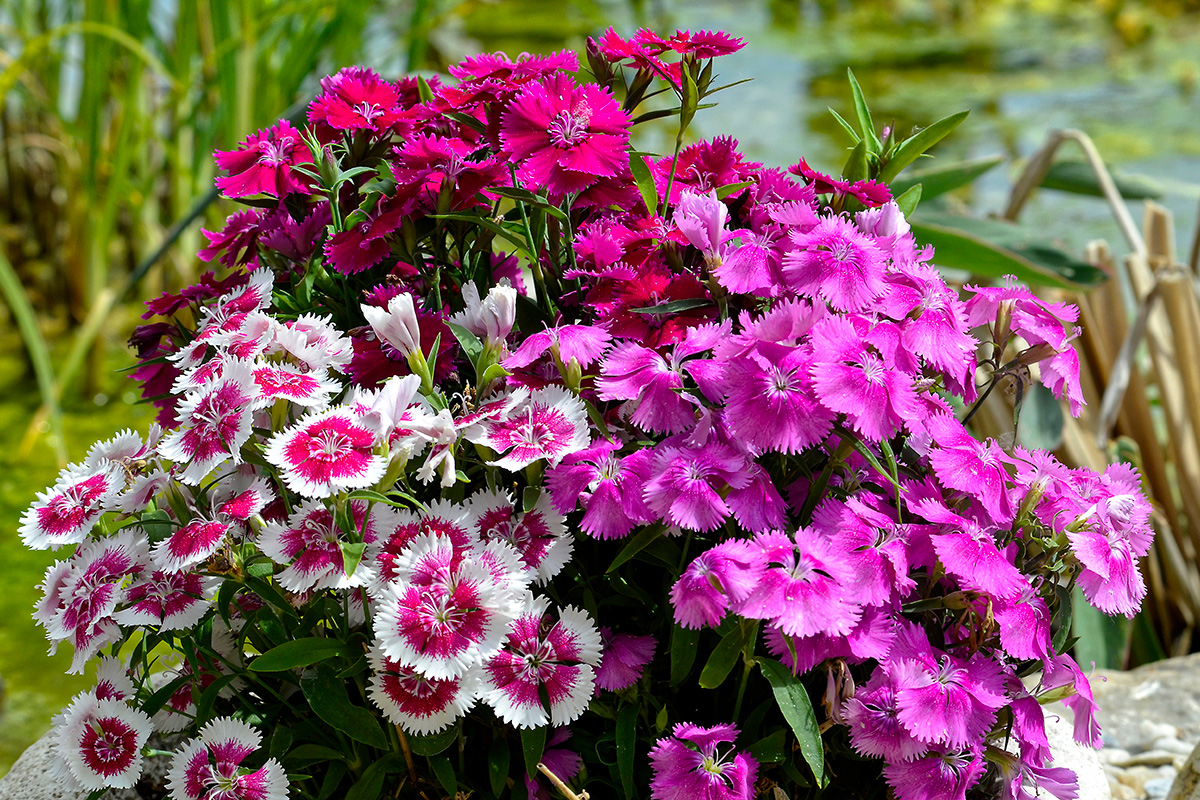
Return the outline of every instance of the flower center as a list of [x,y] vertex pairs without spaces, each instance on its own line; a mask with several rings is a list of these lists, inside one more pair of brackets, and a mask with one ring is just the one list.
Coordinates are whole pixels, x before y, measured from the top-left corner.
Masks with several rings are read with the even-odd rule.
[[366,121],[373,124],[375,119],[383,115],[384,111],[378,105],[364,101],[354,105],[353,110]]
[[551,144],[562,149],[568,149],[581,144],[589,138],[588,127],[591,115],[591,109],[584,104],[580,104],[570,112],[564,111],[555,116],[550,122],[547,129]]
[[294,146],[294,141],[289,137],[276,142],[268,141],[260,142],[258,146],[260,154],[258,160],[260,164],[277,167],[289,163]]

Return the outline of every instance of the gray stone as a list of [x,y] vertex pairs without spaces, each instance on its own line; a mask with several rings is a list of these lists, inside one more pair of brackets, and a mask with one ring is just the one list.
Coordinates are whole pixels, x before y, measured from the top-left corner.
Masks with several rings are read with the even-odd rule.
[[1192,746],[1200,741],[1200,653],[1148,664],[1130,671],[1097,670],[1091,681],[1093,693],[1099,708],[1098,716],[1106,747],[1123,749],[1135,754],[1150,749],[1168,749],[1155,745],[1161,739],[1182,740]]
[[1046,732],[1052,755],[1053,766],[1070,768],[1076,774],[1079,784],[1078,798],[1089,800],[1111,800],[1113,794],[1098,750],[1078,744],[1073,736],[1073,718],[1070,711],[1059,703],[1045,707]]
[[[47,733],[25,751],[7,774],[0,779],[0,800],[86,800],[88,792],[76,792],[64,787],[56,780],[51,765],[54,758],[52,737]],[[170,764],[169,756],[145,757],[142,777],[134,788],[121,790],[110,789],[101,800],[160,800],[166,796],[166,777]],[[179,735],[169,737],[152,735],[147,746],[154,750],[173,751],[182,739]]]

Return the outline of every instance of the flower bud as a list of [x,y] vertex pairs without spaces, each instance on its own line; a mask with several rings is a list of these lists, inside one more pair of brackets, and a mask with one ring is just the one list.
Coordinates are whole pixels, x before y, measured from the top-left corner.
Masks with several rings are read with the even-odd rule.
[[389,302],[386,310],[365,304],[361,306],[363,313],[375,334],[381,340],[392,346],[407,357],[414,352],[420,352],[420,344],[421,336],[412,295],[408,293],[402,293],[392,298]]

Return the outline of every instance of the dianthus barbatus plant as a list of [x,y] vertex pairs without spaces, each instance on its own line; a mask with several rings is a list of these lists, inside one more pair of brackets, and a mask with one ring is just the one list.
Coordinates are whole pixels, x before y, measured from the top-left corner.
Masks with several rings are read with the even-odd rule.
[[[1136,562],[1150,547],[1149,508],[1132,467],[1115,464],[1103,474],[1066,468],[1050,455],[973,438],[958,415],[1001,381],[1040,380],[1079,413],[1074,307],[1045,302],[1013,282],[951,290],[905,221],[915,195],[895,199],[873,175],[895,172],[932,141],[864,131],[842,179],[818,173],[802,160],[786,171],[747,161],[729,137],[682,146],[689,121],[717,87],[712,61],[743,46],[725,33],[609,33],[589,44],[585,71],[574,54],[469,57],[443,78],[389,80],[350,67],[324,80],[302,131],[283,121],[217,157],[224,194],[247,201],[201,253],[223,272],[153,301],[132,342],[141,357],[133,376],[159,411],[159,427],[97,444],[34,503],[19,525],[26,544],[68,553],[48,570],[35,616],[53,642],[74,646],[73,673],[103,655],[98,684],[63,711],[54,733],[63,780],[86,791],[135,783],[151,729],[186,734],[168,772],[172,798],[550,797],[552,779],[603,797],[697,798],[809,797],[832,785],[845,797],[1076,796],[1074,775],[1050,762],[1042,704],[1061,697],[1073,711],[1078,742],[1100,742],[1088,680],[1067,652],[1072,588],[1107,613],[1133,615],[1145,592]],[[630,131],[661,117],[679,119],[676,152],[657,158],[632,150]]]

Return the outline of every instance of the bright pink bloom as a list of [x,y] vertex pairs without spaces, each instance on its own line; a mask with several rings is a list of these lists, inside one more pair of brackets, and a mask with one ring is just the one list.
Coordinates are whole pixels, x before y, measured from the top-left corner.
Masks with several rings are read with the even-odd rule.
[[168,537],[160,541],[153,549],[152,554],[155,564],[162,570],[169,573],[177,573],[192,565],[202,562],[217,552],[225,541],[231,527],[228,521],[197,516],[176,530]]
[[926,751],[929,746],[915,739],[900,722],[895,687],[883,669],[876,669],[867,685],[857,689],[853,698],[847,701],[844,710],[854,749],[864,755],[894,763],[908,761]]
[[864,179],[853,183],[835,179],[828,175],[813,170],[803,158],[798,163],[789,167],[788,172],[800,176],[815,190],[816,194],[833,194],[835,198],[851,197],[869,208],[883,205],[892,199],[889,188],[884,184],[871,180]]
[[687,723],[681,723],[672,728],[672,738],[659,739],[649,753],[654,776],[651,785],[651,798],[658,800],[752,800],[758,764],[754,758],[732,747],[720,748],[721,744],[734,742],[738,732],[734,725],[719,725],[712,728],[703,728]]
[[977,499],[998,525],[1008,525],[1014,514],[1007,489],[1009,475],[1004,466],[1012,461],[995,442],[982,443],[975,439],[958,420],[949,415],[936,415],[925,424],[938,447],[929,453],[930,462],[939,480],[947,487],[961,491]]
[[377,431],[364,420],[345,407],[336,407],[323,412],[311,413],[292,426],[274,436],[264,451],[264,457],[282,471],[282,476],[289,489],[307,498],[323,498],[340,491],[371,487],[382,478],[386,465],[383,457],[374,452],[377,441]]
[[796,248],[785,255],[783,261],[783,272],[789,288],[802,295],[823,298],[838,311],[862,311],[867,309],[873,300],[885,292],[885,257],[871,238],[864,235],[851,223],[840,217],[825,217],[808,233],[792,232],[791,239]]
[[218,177],[215,184],[226,196],[235,198],[258,194],[281,198],[291,193],[308,190],[308,180],[292,170],[296,164],[312,164],[311,154],[298,133],[287,120],[281,120],[269,129],[252,134],[245,139],[237,150],[216,152],[215,157],[217,165],[229,173],[228,177]]
[[731,602],[742,602],[753,592],[767,567],[766,555],[763,549],[752,542],[736,539],[730,539],[708,550],[693,560],[671,589],[671,598],[676,622],[682,627],[694,629],[706,626],[715,627],[721,622]]
[[925,756],[908,761],[887,763],[883,771],[890,785],[895,789],[897,800],[965,800],[967,790],[976,784],[987,768],[978,752],[972,749],[935,749]]
[[604,359],[600,375],[596,381],[597,395],[604,400],[633,400],[632,422],[645,430],[657,433],[682,431],[694,425],[696,405],[685,395],[678,391],[683,386],[682,363],[676,352],[669,363],[661,354],[628,340],[612,349]]
[[[810,347],[791,347],[764,341],[743,356],[723,362],[723,381],[727,388],[727,401],[724,418],[734,438],[761,450],[786,453],[796,453],[824,441],[837,415],[818,400],[812,376],[813,353]],[[880,409],[876,407],[870,412],[873,418],[878,417]]]
[[622,444],[599,438],[592,446],[567,456],[556,466],[547,471],[545,481],[556,508],[564,514],[570,513],[579,503],[586,509],[579,526],[583,531],[599,539],[623,538],[638,524],[652,521],[655,517],[643,501],[643,490],[650,471],[652,456],[648,450],[637,450],[623,457],[616,455]]
[[673,216],[672,220],[690,244],[700,250],[707,262],[713,266],[719,265],[724,248],[723,244],[730,234],[724,229],[728,216],[728,209],[724,203],[717,199],[716,191],[712,190],[706,194],[699,194],[686,189],[682,194]]
[[626,688],[634,684],[641,676],[645,667],[653,658],[656,642],[653,636],[640,636],[629,634],[615,634],[608,628],[600,628],[602,644],[602,659],[596,671],[596,684],[601,690],[616,691]]
[[670,205],[679,204],[685,190],[704,194],[728,185],[751,181],[755,173],[762,165],[756,162],[747,162],[738,148],[738,141],[730,136],[718,136],[710,140],[703,140],[684,148],[675,162],[668,156],[648,163],[660,198],[664,194],[673,166],[675,179],[671,189]]
[[299,406],[320,408],[327,405],[331,396],[340,390],[341,386],[324,371],[316,372],[305,371],[286,364],[267,363],[255,365],[253,371],[254,380],[258,387],[264,401],[283,399]]
[[576,86],[569,76],[560,73],[550,76],[541,82],[529,84],[516,97],[502,117],[501,140],[512,161],[518,164],[518,177],[524,186],[535,191],[545,190],[551,198],[578,193],[601,177],[615,176],[627,164],[626,147],[628,140],[629,117],[606,89],[594,85]]
[[309,107],[308,118],[310,122],[326,125],[334,130],[347,131],[368,130],[380,134],[389,132],[406,116],[399,104],[399,92],[396,86],[383,80],[374,70],[361,67],[347,67],[335,74],[321,79],[322,92]]
[[[570,606],[561,608],[556,622],[548,613],[549,600],[530,596],[520,616],[511,624],[503,649],[487,661],[484,667],[488,686],[483,697],[504,721],[519,728],[536,728],[547,724],[564,725],[576,719],[586,708],[593,694],[595,669],[600,660],[601,640],[595,624],[585,612]],[[549,714],[540,699],[543,691],[549,699]]]
[[286,800],[288,793],[288,778],[281,764],[275,758],[268,758],[262,766],[253,770],[243,764],[262,744],[262,735],[246,722],[227,717],[210,720],[200,731],[199,737],[190,741],[175,753],[167,778],[172,797],[178,800]]
[[698,531],[712,531],[719,527],[732,511],[720,493],[725,487],[741,488],[749,484],[745,458],[729,446],[717,442],[698,447],[690,446],[681,447],[661,445],[657,448],[650,474],[655,476],[645,484],[644,499],[650,509],[669,524]]
[[294,593],[334,587],[347,588],[367,585],[373,578],[368,564],[360,563],[348,573],[344,548],[354,540],[370,545],[379,537],[378,526],[386,523],[385,516],[388,512],[378,506],[372,506],[369,514],[366,500],[351,500],[348,504],[348,517],[355,530],[355,540],[340,529],[330,510],[318,502],[309,500],[299,507],[285,524],[270,522],[260,534],[257,543],[263,553],[286,568],[275,576],[280,585]]
[[607,347],[613,337],[601,327],[584,325],[565,325],[526,335],[519,348],[501,364],[507,369],[516,369],[528,366],[538,360],[547,350],[566,366],[573,358],[580,367],[587,368],[598,359]]
[[367,654],[372,672],[368,693],[375,704],[393,724],[400,725],[408,732],[425,735],[442,730],[464,715],[475,702],[481,687],[479,670],[472,670],[459,677],[442,679],[430,678],[415,669],[386,656],[377,645]]

